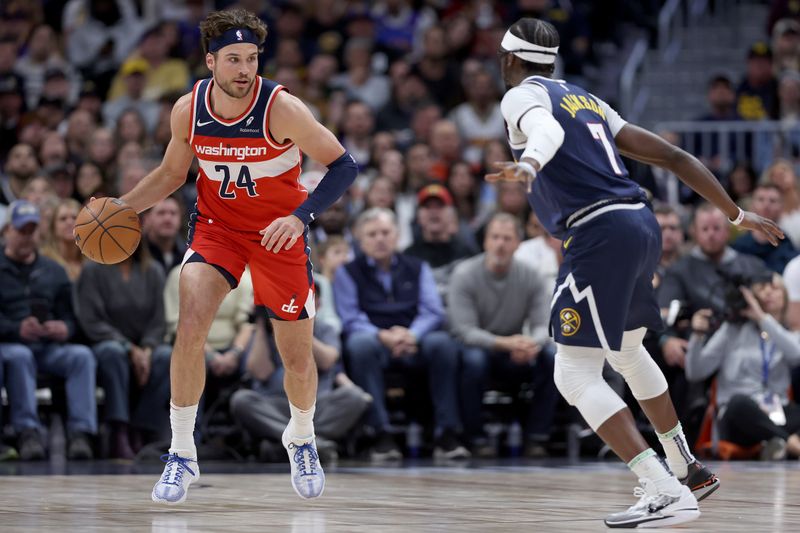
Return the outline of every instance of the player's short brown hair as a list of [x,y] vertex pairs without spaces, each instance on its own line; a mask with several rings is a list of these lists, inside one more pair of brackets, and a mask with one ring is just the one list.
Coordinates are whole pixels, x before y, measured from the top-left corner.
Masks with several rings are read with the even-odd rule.
[[260,50],[268,34],[268,29],[266,23],[261,20],[258,16],[242,8],[235,8],[233,9],[217,11],[211,13],[200,23],[201,41],[204,52],[208,52],[209,48],[209,44],[212,39],[219,37],[227,31],[234,28],[245,28],[250,30],[255,34],[259,41],[258,45]]

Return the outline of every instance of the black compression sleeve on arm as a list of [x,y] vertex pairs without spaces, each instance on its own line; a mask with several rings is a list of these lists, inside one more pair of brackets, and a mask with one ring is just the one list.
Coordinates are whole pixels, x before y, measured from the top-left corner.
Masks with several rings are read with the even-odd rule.
[[299,218],[304,224],[309,224],[320,213],[329,207],[341,197],[357,176],[358,168],[355,160],[349,152],[346,152],[328,166],[328,171],[317,186],[313,193],[292,213]]

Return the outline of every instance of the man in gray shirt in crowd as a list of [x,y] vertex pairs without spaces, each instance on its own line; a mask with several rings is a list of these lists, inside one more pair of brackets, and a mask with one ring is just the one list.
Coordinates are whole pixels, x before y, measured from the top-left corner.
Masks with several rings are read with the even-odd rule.
[[[514,258],[514,254],[523,237],[523,230],[518,218],[506,213],[497,213],[487,224],[484,242],[485,253],[464,261],[455,269],[449,285],[448,308],[449,322],[453,333],[465,346],[463,351],[462,392],[464,429],[474,448],[485,449],[481,418],[482,397],[487,378],[515,390],[524,383],[529,383],[535,395],[525,425],[527,437],[526,453],[530,455],[542,455],[551,430],[553,416],[558,397],[553,379],[554,351],[548,333],[550,295],[541,278],[533,268]],[[529,334],[522,333],[526,326]]]

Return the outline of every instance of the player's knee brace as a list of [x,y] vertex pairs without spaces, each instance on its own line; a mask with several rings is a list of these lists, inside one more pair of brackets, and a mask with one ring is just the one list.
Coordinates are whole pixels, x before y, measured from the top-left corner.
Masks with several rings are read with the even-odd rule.
[[557,344],[558,348],[555,361],[554,380],[559,391],[569,404],[576,407],[589,425],[595,430],[614,414],[625,407],[625,403],[608,385],[602,378],[602,370],[604,359],[604,351],[599,348],[576,347]]
[[667,389],[667,382],[661,370],[641,343],[646,332],[645,328],[630,331],[626,331],[623,336],[622,343],[620,351],[607,351],[607,358],[612,367],[624,377],[634,396],[638,400],[647,400],[663,394]]

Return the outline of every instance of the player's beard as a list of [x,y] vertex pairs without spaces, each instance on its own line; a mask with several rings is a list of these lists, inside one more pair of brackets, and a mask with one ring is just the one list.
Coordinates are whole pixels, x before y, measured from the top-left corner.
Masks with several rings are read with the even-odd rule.
[[238,85],[235,85],[235,79],[227,82],[218,82],[218,86],[229,96],[233,98],[243,98],[247,96],[253,86],[255,79],[251,80],[243,91]]

